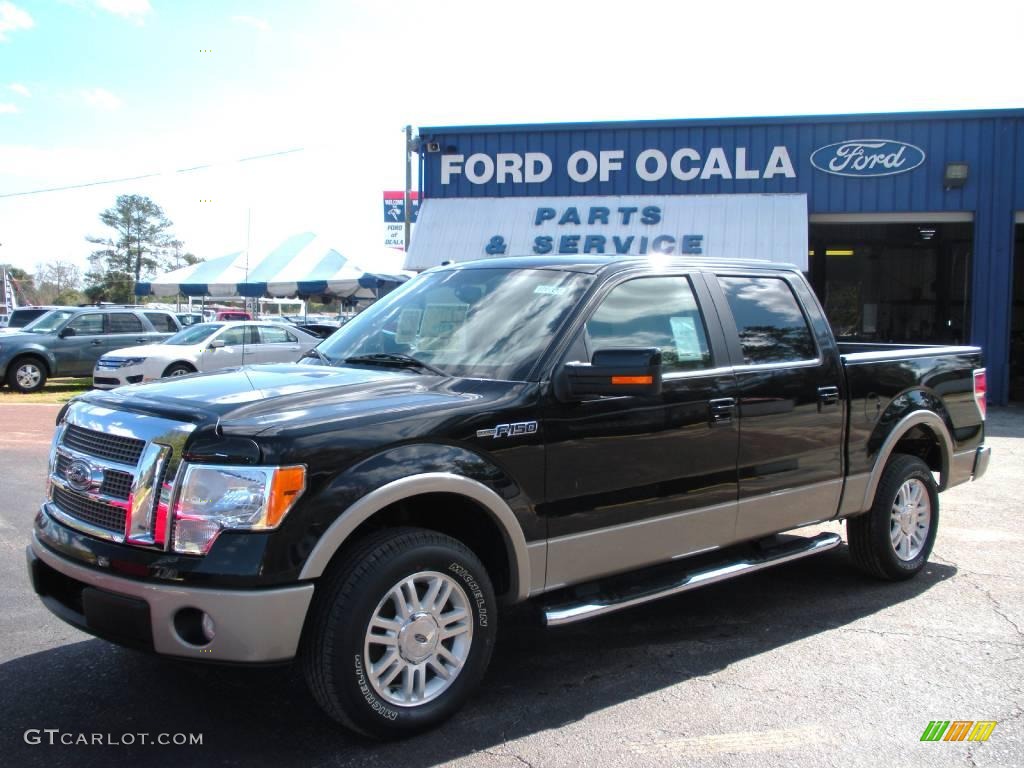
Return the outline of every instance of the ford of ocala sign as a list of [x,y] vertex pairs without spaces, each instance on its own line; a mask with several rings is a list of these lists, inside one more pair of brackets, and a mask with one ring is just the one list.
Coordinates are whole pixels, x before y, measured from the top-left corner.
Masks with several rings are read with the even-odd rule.
[[886,176],[910,171],[920,166],[925,161],[925,152],[917,146],[904,142],[885,139],[859,139],[839,142],[820,147],[811,154],[810,161],[815,168],[829,174],[851,177],[863,177]]

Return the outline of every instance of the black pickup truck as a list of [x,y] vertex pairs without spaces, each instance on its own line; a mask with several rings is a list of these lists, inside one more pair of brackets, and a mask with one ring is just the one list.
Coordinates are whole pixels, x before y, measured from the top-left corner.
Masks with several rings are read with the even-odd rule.
[[881,579],[907,579],[922,569],[934,544],[939,516],[938,491],[983,475],[990,455],[984,443],[985,375],[979,348],[837,344],[819,304],[799,270],[761,263],[571,257],[524,257],[448,266],[428,271],[387,296],[323,342],[303,364],[259,366],[80,395],[59,414],[46,489],[27,554],[33,587],[52,612],[89,633],[170,656],[209,661],[263,663],[299,659],[314,697],[334,719],[363,734],[387,738],[426,728],[454,713],[481,681],[491,656],[500,606],[532,600],[549,626],[581,620],[837,547],[839,535],[784,532],[844,517],[853,563]]

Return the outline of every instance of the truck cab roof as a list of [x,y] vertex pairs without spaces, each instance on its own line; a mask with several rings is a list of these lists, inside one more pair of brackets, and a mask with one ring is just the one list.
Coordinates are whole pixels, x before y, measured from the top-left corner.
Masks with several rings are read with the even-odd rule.
[[536,255],[511,256],[446,264],[429,271],[488,268],[501,269],[543,269],[594,274],[617,271],[637,267],[649,266],[667,269],[692,268],[717,269],[740,269],[745,271],[788,272],[801,271],[796,265],[758,260],[697,258],[655,254],[642,256],[628,255]]

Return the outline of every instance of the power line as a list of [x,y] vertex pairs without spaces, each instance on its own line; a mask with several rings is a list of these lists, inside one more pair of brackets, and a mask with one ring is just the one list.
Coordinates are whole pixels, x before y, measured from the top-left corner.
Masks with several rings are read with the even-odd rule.
[[302,152],[305,148],[295,148],[285,150],[241,158],[221,163],[210,163],[176,170],[172,172],[157,172],[135,176],[101,180],[47,188],[9,193],[0,193],[0,199],[7,198],[29,196],[54,192],[71,190],[141,180],[174,174],[183,174],[216,167],[277,157]]

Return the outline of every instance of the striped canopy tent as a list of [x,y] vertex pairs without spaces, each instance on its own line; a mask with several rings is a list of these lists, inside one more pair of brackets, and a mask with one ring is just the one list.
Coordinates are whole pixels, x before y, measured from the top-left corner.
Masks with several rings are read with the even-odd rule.
[[369,272],[360,268],[313,233],[308,232],[292,236],[262,257],[246,257],[245,253],[235,253],[172,271],[150,282],[138,282],[135,291],[136,295],[169,295],[233,297],[283,297],[327,295],[343,298],[374,298],[408,279],[408,274]]

